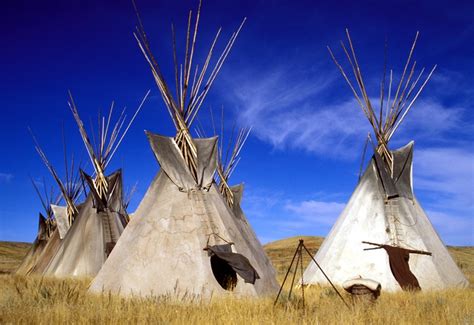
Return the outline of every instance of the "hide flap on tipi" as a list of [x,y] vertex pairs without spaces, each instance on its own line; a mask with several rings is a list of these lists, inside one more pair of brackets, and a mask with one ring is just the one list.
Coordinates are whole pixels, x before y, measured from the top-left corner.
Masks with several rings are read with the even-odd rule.
[[38,228],[37,239],[40,240],[47,240],[48,238],[47,227],[46,222],[46,218],[40,213],[39,212]]
[[93,197],[94,207],[99,211],[104,211],[107,209],[113,212],[123,212],[123,196],[122,177],[122,173],[121,169],[119,169],[110,175],[106,176],[108,187],[106,194],[106,198],[101,198],[97,191],[96,191],[92,177],[87,174],[81,169],[81,174],[83,178],[87,183],[89,187],[91,193]]
[[393,178],[400,193],[400,195],[405,196],[411,199],[413,198],[412,177],[412,169],[413,157],[414,141],[412,141],[403,147],[396,150],[392,151],[392,154],[394,159]]
[[237,253],[233,253],[231,244],[225,244],[221,245],[207,246],[208,254],[211,258],[215,256],[224,261],[238,274],[243,278],[246,283],[255,284],[255,280],[260,279],[260,277],[257,272],[248,259],[244,255]]
[[231,190],[234,196],[234,205],[238,205],[240,206],[243,194],[244,188],[244,184],[242,183],[237,185],[231,186]]
[[68,219],[67,212],[67,208],[64,206],[60,206],[52,204],[51,203],[51,208],[53,212],[54,217],[56,221],[57,227],[59,234],[60,238],[63,239],[69,230],[70,229],[70,225]]
[[172,182],[181,189],[186,191],[195,188],[209,187],[213,180],[213,176],[217,167],[217,137],[196,139],[193,139],[197,152],[197,182],[193,177],[189,170],[183,157],[174,139],[169,137],[162,136],[146,131],[146,133],[155,156],[162,169]]
[[373,160],[376,167],[377,173],[387,198],[399,197],[400,196],[413,199],[412,180],[411,169],[412,171],[412,163],[414,142],[412,141],[400,149],[391,151],[394,160],[393,163],[393,176],[379,154],[375,151]]

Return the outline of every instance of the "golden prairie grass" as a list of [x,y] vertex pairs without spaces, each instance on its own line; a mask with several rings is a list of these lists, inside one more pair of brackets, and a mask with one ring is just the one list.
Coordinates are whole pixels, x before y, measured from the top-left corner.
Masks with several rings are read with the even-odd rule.
[[[113,295],[94,295],[86,292],[91,279],[64,280],[35,277],[24,277],[13,275],[0,275],[0,324],[56,324],[61,323],[90,324],[147,324],[152,323],[181,324],[385,324],[474,324],[474,288],[438,291],[425,291],[417,293],[383,293],[374,305],[359,304],[346,308],[334,291],[328,287],[313,287],[305,290],[306,309],[301,308],[301,292],[297,289],[291,300],[287,298],[288,292],[284,291],[282,298],[277,305],[273,306],[274,297],[253,299],[223,298],[214,297],[210,302],[178,303],[168,297],[124,298]],[[264,248],[277,269],[278,279],[282,279],[296,247],[299,236],[268,244]],[[472,282],[474,273],[474,249],[470,247],[456,248],[448,248],[458,264]],[[21,255],[27,254],[25,247],[9,243],[4,245],[5,254],[0,253],[0,269],[10,270],[21,261]],[[303,237],[305,243],[312,252],[317,250],[323,238],[315,237]],[[340,290],[347,302],[351,301],[349,295]]]
[[[305,292],[306,309],[301,308],[301,294],[297,292],[293,299],[287,300],[285,295],[278,305],[273,306],[273,297],[253,299],[241,299],[229,297],[221,298],[215,297],[209,302],[181,303],[173,302],[169,297],[123,298],[113,295],[94,295],[87,292],[89,280],[63,280],[34,277],[27,278],[13,275],[1,275],[0,280],[0,324],[16,323],[55,324],[59,323],[130,324],[162,323],[177,324],[474,324],[474,290],[470,289],[412,293],[401,292],[393,294],[383,293],[375,304],[356,304],[347,309],[330,287],[313,287]],[[349,297],[344,293],[346,300],[350,301]]]

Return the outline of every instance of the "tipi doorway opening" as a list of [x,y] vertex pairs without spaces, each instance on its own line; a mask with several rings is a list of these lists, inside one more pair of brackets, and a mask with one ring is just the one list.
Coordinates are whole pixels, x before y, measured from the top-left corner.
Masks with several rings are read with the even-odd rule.
[[237,274],[229,264],[224,260],[220,258],[216,255],[212,255],[210,259],[211,267],[213,274],[215,278],[222,288],[229,291],[233,291],[237,284]]

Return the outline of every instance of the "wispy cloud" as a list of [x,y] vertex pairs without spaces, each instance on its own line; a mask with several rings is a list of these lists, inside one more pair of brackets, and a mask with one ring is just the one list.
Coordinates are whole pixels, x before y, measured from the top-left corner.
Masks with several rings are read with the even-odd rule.
[[14,177],[14,175],[10,173],[0,173],[0,183],[9,183]]
[[304,234],[315,235],[325,235],[329,230],[345,206],[345,203],[334,201],[332,195],[328,197],[326,193],[322,193],[311,195],[315,199],[301,200],[290,198],[289,193],[278,192],[268,189],[260,189],[252,189],[245,194],[243,204],[244,210],[250,222],[254,228],[258,230],[259,239],[263,242],[267,242],[291,236]]
[[367,128],[361,112],[355,109],[355,100],[351,100],[335,105],[323,105],[320,100],[333,82],[336,77],[335,73],[318,74],[313,77],[303,73],[299,76],[285,68],[276,68],[269,71],[253,72],[251,76],[259,74],[259,78],[253,78],[248,75],[244,78],[245,82],[237,82],[233,87],[234,91],[233,95],[239,104],[237,108],[238,118],[242,124],[253,126],[253,134],[262,140],[271,144],[278,150],[290,148],[299,149],[320,154],[340,155],[342,153],[348,154],[347,149],[352,146],[353,141],[365,135]]
[[269,211],[280,206],[282,201],[284,201],[284,196],[282,192],[273,190],[267,190],[259,188],[245,188],[244,193],[244,197],[243,204],[245,208],[246,213],[253,218],[258,219],[267,219],[269,216]]
[[[241,74],[245,76],[230,87],[235,90],[232,95],[239,103],[236,111],[241,124],[253,126],[253,134],[263,141],[270,143],[276,150],[297,149],[334,158],[351,159],[357,158],[360,154],[352,149],[361,143],[371,128],[356,100],[352,98],[349,90],[344,88],[337,91],[335,95],[328,99],[327,93],[335,93],[334,81],[338,74],[323,71],[313,77],[304,73],[300,76],[284,68],[275,68],[268,71],[254,71]],[[438,100],[432,98],[417,101],[395,135],[392,142],[395,146],[404,144],[413,138],[433,142],[445,142],[445,133],[455,131],[464,133],[473,128],[468,123],[463,122],[464,108],[456,106],[446,106]],[[378,99],[373,98],[372,103],[378,103]],[[337,98],[339,93],[343,93],[342,98]]]
[[418,100],[399,128],[394,136],[394,142],[399,143],[405,143],[412,139],[420,139],[424,142],[434,143],[439,145],[444,143],[453,141],[452,137],[447,136],[448,132],[467,133],[473,128],[464,121],[465,108],[457,106],[447,106],[442,104],[434,99]]
[[414,157],[415,178],[414,182],[416,188],[426,191],[444,194],[451,201],[456,204],[461,204],[469,208],[474,208],[474,153],[470,150],[463,148],[429,148],[417,150]]
[[443,240],[446,244],[455,245],[474,245],[474,221],[472,217],[459,216],[434,210],[426,210],[427,215],[437,231],[440,233]]
[[300,220],[305,222],[307,227],[308,224],[315,225],[322,225],[329,226],[333,225],[339,215],[345,207],[345,203],[329,201],[307,200],[299,202],[291,202],[285,205],[285,209],[289,211],[299,218]]
[[414,186],[418,194],[423,196],[423,202],[429,217],[433,222],[445,241],[456,244],[463,243],[474,244],[474,160],[474,154],[470,148],[442,147],[436,148],[423,148],[415,152],[414,159]]

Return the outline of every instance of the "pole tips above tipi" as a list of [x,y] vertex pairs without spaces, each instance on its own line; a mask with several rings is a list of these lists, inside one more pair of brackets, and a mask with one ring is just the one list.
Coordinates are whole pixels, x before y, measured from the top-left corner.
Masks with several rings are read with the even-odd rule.
[[79,129],[83,141],[94,169],[95,173],[94,186],[100,198],[102,198],[106,195],[108,188],[108,183],[104,172],[128,131],[133,122],[144,104],[151,90],[148,90],[131,119],[125,128],[123,128],[127,117],[125,113],[125,108],[122,110],[114,126],[110,125],[114,109],[114,101],[112,103],[107,116],[102,116],[99,110],[98,122],[97,139],[94,136],[94,130],[92,130],[92,142],[90,139],[84,126],[84,124],[79,115],[78,110],[70,91],[68,103]]
[[182,154],[193,177],[197,180],[197,152],[189,130],[198,113],[201,106],[227,57],[246,19],[245,17],[239,27],[231,36],[216,62],[212,65],[211,61],[215,47],[221,32],[221,28],[219,28],[211,44],[207,55],[202,65],[193,65],[201,8],[200,0],[193,26],[192,22],[193,14],[190,10],[188,17],[184,58],[184,63],[178,63],[175,29],[171,24],[175,85],[176,91],[174,96],[162,73],[160,66],[152,52],[151,48],[135,3],[133,2],[137,16],[138,25],[134,34],[139,46],[148,62],[154,78],[177,132],[175,140]]
[[[236,129],[236,122],[234,122],[228,139],[226,139],[224,135],[225,131],[224,122],[224,110],[222,107],[221,116],[220,130],[217,129],[212,109],[210,111],[213,133],[214,136],[219,135],[218,158],[217,162],[216,177],[215,177],[219,190],[230,207],[233,207],[234,203],[234,193],[229,184],[229,179],[239,163],[241,158],[240,154],[251,131],[251,127],[243,127]],[[203,138],[207,136],[199,120],[196,130],[198,137]],[[224,143],[228,144],[224,148]]]
[[67,220],[63,220],[67,225],[68,228],[72,223],[75,215],[78,211],[76,206],[76,202],[82,192],[79,173],[78,172],[78,168],[75,167],[74,155],[71,159],[71,165],[68,164],[66,145],[65,138],[63,133],[64,158],[65,168],[65,176],[64,180],[61,179],[52,164],[48,159],[45,153],[40,146],[38,141],[29,127],[29,131],[33,139],[35,146],[35,148],[40,157],[56,182],[58,186],[66,204],[66,214]]
[[353,76],[356,82],[356,86],[336,58],[329,46],[328,49],[331,57],[345,79],[352,91],[356,99],[373,128],[375,136],[377,140],[377,151],[392,169],[393,159],[387,144],[413,105],[431,77],[436,67],[436,64],[424,79],[420,86],[419,82],[425,71],[423,67],[419,73],[415,73],[416,61],[412,62],[413,53],[419,36],[419,32],[417,32],[411,48],[405,65],[396,89],[392,89],[392,83],[394,82],[393,71],[390,70],[388,85],[388,95],[385,94],[386,81],[386,62],[384,68],[382,79],[380,85],[380,93],[379,97],[380,105],[378,112],[372,104],[363,79],[362,74],[352,41],[348,29],[346,29],[346,33],[348,44],[348,48],[342,40],[340,43],[343,51],[353,72]]
[[46,236],[46,239],[50,237],[53,231],[56,226],[56,221],[54,218],[53,212],[52,205],[58,205],[61,199],[61,194],[57,194],[57,193],[52,186],[49,192],[48,192],[45,179],[42,180],[43,188],[44,192],[42,194],[37,185],[34,179],[30,176],[31,182],[40,200],[45,213],[45,217],[44,218],[40,212],[40,219],[38,233],[38,237]]

